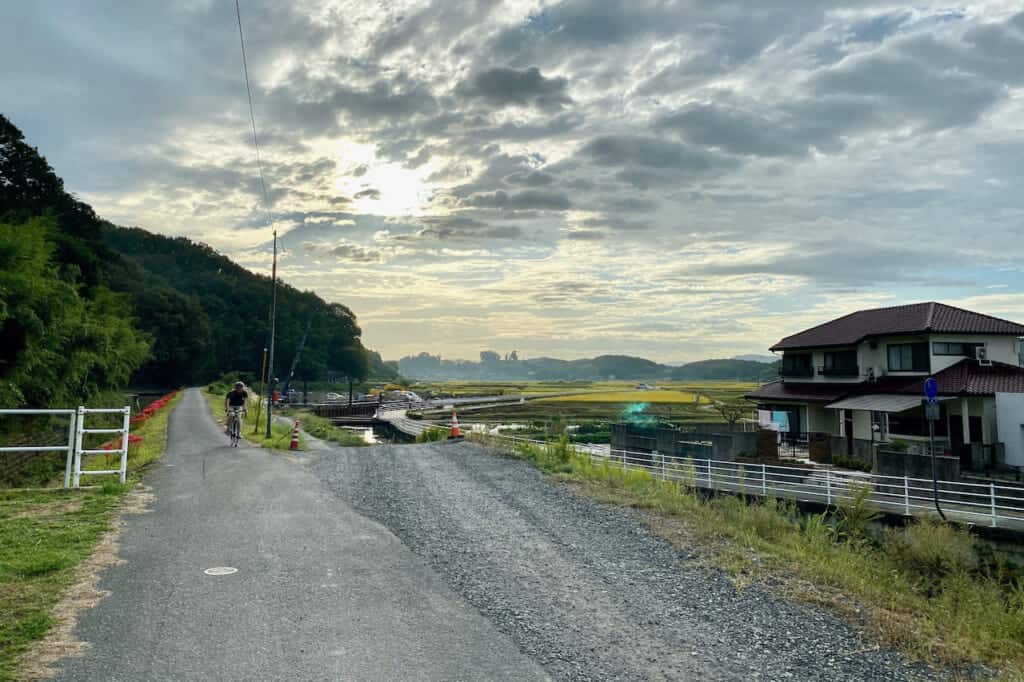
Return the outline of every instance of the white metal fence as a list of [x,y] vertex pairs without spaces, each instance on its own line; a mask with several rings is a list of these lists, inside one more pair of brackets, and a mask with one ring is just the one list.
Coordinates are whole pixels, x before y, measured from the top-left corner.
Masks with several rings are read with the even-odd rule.
[[[21,416],[67,416],[69,420],[66,442],[48,445],[16,445],[0,446],[0,455],[7,453],[27,453],[66,452],[64,487],[79,488],[82,475],[118,474],[120,482],[124,483],[126,479],[128,450],[130,430],[130,407],[98,409],[79,406],[76,410],[68,409],[0,409],[0,415]],[[116,452],[120,454],[119,468],[115,469],[98,470],[82,469],[82,456],[93,454],[111,455]],[[86,449],[82,443],[88,434],[108,434],[114,437],[120,436],[120,446],[117,450],[99,449]],[[117,428],[86,428],[86,417],[91,414],[122,414],[121,426]]]
[[[932,479],[887,476],[821,467],[776,466],[757,463],[736,463],[696,457],[674,458],[657,454],[612,449],[607,452],[576,448],[576,453],[629,470],[644,470],[658,479],[683,483],[691,487],[833,505],[851,497],[861,485],[870,488],[868,499],[881,511],[911,516],[935,514]],[[982,484],[953,481],[938,481],[939,504],[946,516],[956,520],[999,527],[1024,529],[1024,488],[993,483]],[[513,448],[520,445],[549,446],[547,442],[512,436],[488,436],[479,436],[483,440]]]

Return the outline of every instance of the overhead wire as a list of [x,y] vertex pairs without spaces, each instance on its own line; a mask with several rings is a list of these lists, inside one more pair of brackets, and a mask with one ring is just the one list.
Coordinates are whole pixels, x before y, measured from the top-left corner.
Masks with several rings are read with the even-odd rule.
[[[258,141],[257,129],[251,87],[248,72],[243,30],[239,0],[235,0],[236,12],[244,73],[256,159],[263,199],[263,206],[270,227],[274,226],[269,211],[270,205],[262,164]],[[276,283],[277,238],[275,229],[273,234],[272,295],[270,310],[270,326],[269,355],[267,367],[269,373],[267,405],[266,437],[271,437],[273,398],[276,383],[274,377],[275,338],[276,332]]]

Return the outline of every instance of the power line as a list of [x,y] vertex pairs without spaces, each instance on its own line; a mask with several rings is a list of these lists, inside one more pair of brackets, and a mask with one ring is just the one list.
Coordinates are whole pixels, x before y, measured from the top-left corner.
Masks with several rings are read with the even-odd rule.
[[[272,297],[270,311],[270,331],[268,367],[269,371],[266,437],[271,438],[273,398],[276,383],[274,379],[274,366],[276,323],[276,274],[277,242],[276,229],[273,234]],[[263,206],[269,223],[272,227],[269,211],[270,204],[260,156],[256,123],[251,88],[248,73],[243,31],[239,0],[235,0],[236,10],[243,66],[243,70],[247,92],[251,123],[258,170],[263,197]]]
[[253,101],[247,66],[247,62],[240,10],[239,0],[235,0],[236,10],[236,14],[238,25],[245,82],[247,93],[251,124],[257,164],[263,196],[265,210],[269,211],[269,202],[267,190],[262,167],[257,132]]

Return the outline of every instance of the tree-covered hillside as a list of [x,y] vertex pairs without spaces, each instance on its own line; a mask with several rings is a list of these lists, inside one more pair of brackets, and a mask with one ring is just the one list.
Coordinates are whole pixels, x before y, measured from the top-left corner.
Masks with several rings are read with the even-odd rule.
[[[8,119],[0,114],[0,401],[4,406],[70,404],[102,390],[132,382],[150,385],[176,385],[203,382],[236,369],[258,374],[269,337],[270,278],[251,273],[205,245],[182,238],[167,238],[136,228],[119,228],[100,219],[90,207],[67,193],[60,178]],[[363,349],[355,316],[346,307],[279,283],[278,298],[276,375],[284,379],[307,324],[310,331],[296,377],[323,378],[328,370],[362,379],[375,368],[385,378],[395,374],[378,356]]]

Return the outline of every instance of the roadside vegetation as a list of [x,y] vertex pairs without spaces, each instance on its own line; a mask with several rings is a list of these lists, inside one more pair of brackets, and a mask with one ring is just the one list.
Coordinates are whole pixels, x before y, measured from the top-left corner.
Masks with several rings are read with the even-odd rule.
[[289,413],[290,417],[299,420],[302,431],[314,437],[343,446],[361,447],[369,445],[360,433],[333,425],[330,420],[315,415],[307,411],[297,411]]
[[877,512],[867,503],[867,490],[856,491],[832,513],[802,515],[791,501],[772,498],[758,500],[727,494],[708,497],[697,492],[695,471],[682,482],[664,482],[641,470],[628,470],[608,462],[597,462],[575,451],[566,437],[546,445],[522,444],[515,452],[545,472],[579,485],[581,491],[598,499],[646,510],[652,527],[668,540],[685,548],[701,547],[713,563],[731,573],[739,590],[753,580],[769,577],[790,596],[827,606],[866,626],[877,641],[929,662],[951,666],[985,665],[1014,680],[1024,673],[1024,575],[977,540],[964,528],[930,519],[917,520],[905,527],[874,531]]
[[449,430],[438,427],[433,428],[429,428],[417,435],[415,441],[418,443],[433,442],[446,440],[449,436]]
[[[246,441],[257,446],[275,450],[289,450],[293,428],[291,424],[274,419],[271,424],[271,436],[266,438],[266,405],[264,404],[257,417],[257,398],[250,397],[247,413],[242,417],[242,435]],[[204,389],[203,394],[209,404],[216,422],[219,426],[226,427],[225,395],[231,389],[222,384],[215,383]],[[304,434],[300,430],[299,439],[299,450],[306,450],[307,446]]]
[[[129,446],[129,480],[122,486],[113,475],[85,481],[97,487],[74,490],[34,488],[0,490],[0,615],[0,680],[18,679],[21,659],[35,642],[44,638],[57,621],[52,609],[76,579],[76,567],[93,553],[97,544],[110,527],[111,519],[124,495],[136,485],[144,468],[161,455],[166,445],[169,415],[181,398],[181,393],[174,393],[158,408],[132,425],[133,442]],[[98,455],[85,462],[86,467],[106,467],[105,455]],[[64,475],[62,454],[60,471],[51,471],[53,479],[45,482],[57,486]]]

